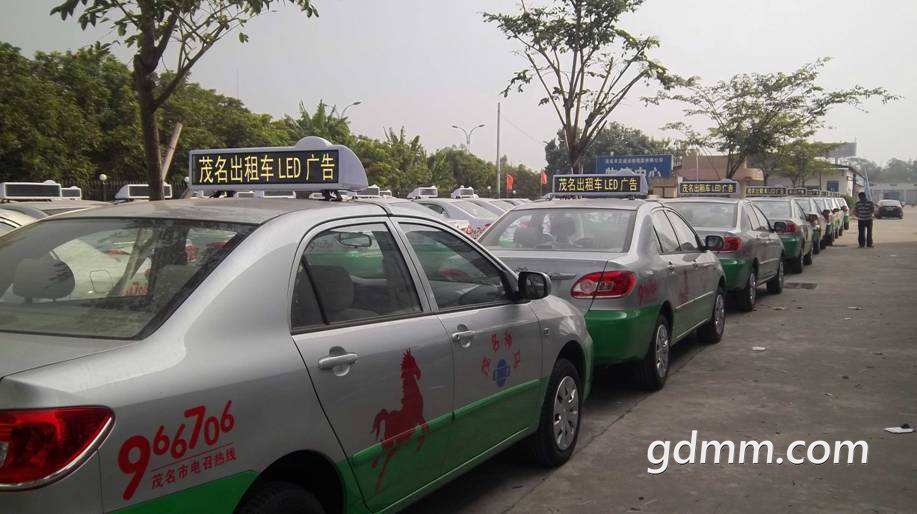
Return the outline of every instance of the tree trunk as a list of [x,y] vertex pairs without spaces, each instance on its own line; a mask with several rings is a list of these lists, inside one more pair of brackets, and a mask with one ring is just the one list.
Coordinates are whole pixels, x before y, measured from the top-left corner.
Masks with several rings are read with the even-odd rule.
[[141,10],[140,19],[140,26],[141,34],[138,53],[133,57],[133,73],[134,87],[139,103],[144,152],[150,195],[150,200],[163,200],[163,179],[161,173],[162,160],[156,116],[156,106],[154,93],[156,82],[156,70],[158,62],[155,39],[155,20],[151,0],[145,0],[138,3]]

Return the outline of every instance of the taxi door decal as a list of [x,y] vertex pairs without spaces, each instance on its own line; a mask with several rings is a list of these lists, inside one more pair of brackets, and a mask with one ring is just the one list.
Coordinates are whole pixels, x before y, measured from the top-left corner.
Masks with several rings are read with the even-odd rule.
[[[430,430],[423,415],[423,397],[417,382],[423,377],[421,370],[411,351],[407,350],[404,354],[401,364],[402,394],[401,409],[390,411],[382,408],[375,417],[372,430],[381,442],[383,451],[373,459],[371,468],[376,469],[380,457],[384,454],[385,458],[376,481],[375,490],[379,493],[388,464],[402,446],[412,438],[419,426],[421,434],[418,438],[416,451],[420,451],[423,445],[425,436]],[[380,439],[380,433],[385,435]],[[384,433],[382,428],[384,423]]]
[[[513,336],[511,331],[507,330],[504,334],[503,339],[503,346],[512,360],[512,364],[505,358],[498,358],[501,346],[499,335],[495,334],[491,334],[491,345],[494,355],[492,359],[485,355],[482,359],[481,366],[481,373],[486,379],[491,380],[496,384],[498,388],[502,388],[507,382],[513,370],[518,368],[521,363],[521,350],[513,350]],[[492,370],[491,366],[495,359],[496,363]]]

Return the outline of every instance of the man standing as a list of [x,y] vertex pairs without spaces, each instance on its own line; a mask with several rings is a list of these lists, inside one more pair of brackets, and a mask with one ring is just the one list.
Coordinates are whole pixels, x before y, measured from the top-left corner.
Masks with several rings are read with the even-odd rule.
[[873,247],[873,222],[875,211],[875,204],[869,200],[864,192],[859,192],[857,201],[854,208],[854,213],[858,221],[858,241],[860,249],[865,247],[863,246]]

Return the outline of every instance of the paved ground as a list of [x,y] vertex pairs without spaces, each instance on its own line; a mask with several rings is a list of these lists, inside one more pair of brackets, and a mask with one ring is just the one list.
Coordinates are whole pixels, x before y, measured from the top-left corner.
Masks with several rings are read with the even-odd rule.
[[[724,341],[711,347],[689,342],[678,350],[673,372],[664,391],[648,394],[632,389],[612,370],[601,375],[585,407],[585,426],[575,455],[563,468],[549,472],[522,464],[512,450],[504,453],[411,507],[411,513],[440,513],[683,512],[791,511],[854,512],[917,512],[917,433],[894,436],[882,428],[917,420],[917,209],[906,209],[906,220],[878,220],[876,249],[857,249],[855,229],[845,233],[836,246],[825,250],[802,275],[789,275],[786,282],[816,284],[814,289],[790,286],[781,296],[762,293],[755,313],[729,313]],[[654,440],[689,440],[692,430],[699,431],[698,440],[772,440],[776,456],[785,457],[786,445],[795,440],[815,441],[862,440],[869,444],[868,464],[679,465],[672,463],[662,475],[647,474],[647,449]],[[767,347],[763,352],[752,351],[753,346]]]

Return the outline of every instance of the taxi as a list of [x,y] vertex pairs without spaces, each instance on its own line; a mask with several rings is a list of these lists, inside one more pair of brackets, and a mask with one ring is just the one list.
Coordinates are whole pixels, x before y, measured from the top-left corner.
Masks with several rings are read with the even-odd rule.
[[[53,181],[49,180],[42,182],[8,182],[0,183],[0,206],[7,215],[0,215],[0,234],[49,216],[62,213],[108,205],[106,202],[82,200],[82,190],[76,186],[64,187]],[[9,215],[14,211],[17,215]]]
[[[664,204],[681,214],[702,237],[717,235],[722,238],[723,245],[711,245],[711,249],[716,253],[725,273],[726,287],[731,296],[730,300],[742,311],[752,311],[756,302],[758,288],[765,284],[769,293],[778,294],[782,292],[784,281],[784,264],[783,243],[763,212],[749,200],[731,197],[737,191],[734,187],[719,193],[705,193],[698,196],[664,200]],[[683,182],[679,187],[690,188],[694,183]]]
[[780,238],[783,245],[783,254],[787,270],[792,273],[802,273],[805,265],[812,265],[813,259],[816,235],[812,228],[811,220],[796,200],[786,196],[786,188],[774,186],[757,186],[758,192],[747,193],[749,198],[765,215]]
[[[465,220],[471,225],[472,237],[477,237],[496,220],[499,215],[471,201],[478,198],[473,189],[465,187],[459,187],[452,193],[450,198],[441,198],[428,194],[423,194],[424,189],[430,188],[419,188],[415,191],[422,191],[413,201],[449,219]],[[435,188],[432,193],[435,195]]]
[[641,174],[597,175],[554,175],[552,198],[548,201],[529,203],[510,210],[482,235],[479,242],[518,272],[533,270],[548,273],[556,294],[568,300],[583,313],[594,344],[595,366],[629,362],[640,385],[653,391],[664,387],[670,368],[671,346],[696,332],[702,341],[717,343],[724,334],[726,281],[717,255],[708,250],[708,245],[721,246],[722,238],[716,234],[703,241],[677,212],[657,202],[630,198],[647,195],[646,181]]
[[[199,198],[129,203],[64,214],[38,221],[0,239],[0,512],[22,514],[58,512],[183,513],[364,513],[400,509],[516,442],[523,441],[536,460],[547,467],[561,465],[573,453],[581,425],[581,404],[591,384],[591,340],[579,310],[551,293],[551,279],[538,272],[515,273],[482,247],[441,221],[394,204],[276,199]],[[355,191],[367,187],[364,169],[351,149],[309,136],[292,147],[191,151],[189,187],[206,195],[227,190]],[[193,255],[186,250],[189,240],[213,242]],[[116,242],[123,255],[102,250]]]

